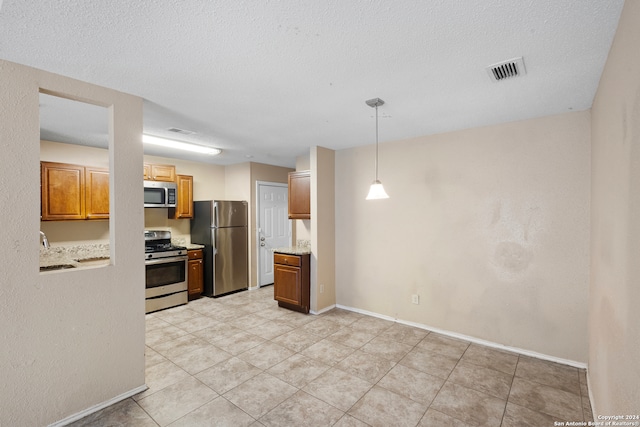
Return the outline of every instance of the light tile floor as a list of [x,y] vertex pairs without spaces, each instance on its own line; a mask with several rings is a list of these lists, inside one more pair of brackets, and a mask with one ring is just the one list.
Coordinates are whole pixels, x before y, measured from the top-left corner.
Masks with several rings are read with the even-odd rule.
[[555,421],[592,421],[585,374],[582,370],[461,341],[424,330],[336,308],[321,315],[305,315],[278,307],[273,298],[273,288],[269,286],[216,299],[202,298],[186,305],[146,315],[146,382],[148,390],[76,422],[72,426],[306,426],[524,426],[553,426]]

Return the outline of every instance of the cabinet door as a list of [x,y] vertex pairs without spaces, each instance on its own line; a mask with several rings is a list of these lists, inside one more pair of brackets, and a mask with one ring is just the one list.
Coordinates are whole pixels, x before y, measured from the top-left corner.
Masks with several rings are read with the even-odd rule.
[[177,175],[176,181],[177,183],[177,201],[175,210],[170,210],[169,215],[176,219],[180,219],[193,218],[193,177],[185,175]]
[[285,266],[287,265],[274,264],[274,299],[278,301],[298,306],[302,304],[301,297],[301,269],[297,267]]
[[151,179],[156,181],[160,181],[175,182],[176,179],[175,166],[171,165],[167,165],[151,164]]
[[201,259],[188,260],[188,296],[199,295],[203,292],[203,260]]
[[291,172],[288,176],[288,187],[289,219],[310,219],[310,171],[302,171],[300,172]]
[[151,165],[149,164],[144,164],[143,167],[143,179],[146,180],[152,180],[151,169]]
[[41,162],[41,212],[42,220],[62,220],[85,219],[85,169],[81,166],[61,163]]
[[88,168],[85,169],[86,195],[86,219],[109,219],[109,173],[108,169]]

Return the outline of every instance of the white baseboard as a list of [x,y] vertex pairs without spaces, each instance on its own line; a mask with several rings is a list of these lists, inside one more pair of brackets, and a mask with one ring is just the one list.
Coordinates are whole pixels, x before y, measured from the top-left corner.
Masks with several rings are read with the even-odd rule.
[[592,414],[593,419],[597,421],[596,414],[598,413],[596,410],[594,402],[595,402],[593,397],[591,384],[589,372],[587,369],[587,376],[586,374],[587,381],[587,385],[589,396],[589,400],[591,407]]
[[90,407],[66,418],[49,425],[49,427],[62,427],[81,419],[100,410],[119,402],[144,391],[148,389],[147,385],[143,385],[138,387],[101,403]]
[[327,312],[336,307],[335,303],[318,311],[310,310],[310,314],[317,315]]
[[447,336],[468,341],[500,350],[507,351],[549,361],[574,367],[582,369],[587,369],[586,363],[556,357],[528,350],[515,347],[507,346],[497,343],[465,335],[445,330],[414,322],[406,321],[377,313],[337,304],[336,307],[339,308],[399,323],[438,333]]

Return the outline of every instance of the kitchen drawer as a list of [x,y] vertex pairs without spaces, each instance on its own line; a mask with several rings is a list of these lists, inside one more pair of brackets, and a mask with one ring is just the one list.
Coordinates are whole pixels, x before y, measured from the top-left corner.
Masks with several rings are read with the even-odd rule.
[[294,266],[301,266],[301,257],[299,256],[287,254],[274,253],[274,263],[279,264]]
[[203,257],[203,253],[202,249],[198,249],[194,250],[189,250],[188,253],[188,259],[192,260],[195,259],[202,259]]
[[146,314],[163,309],[188,303],[188,297],[186,289],[185,291],[177,292],[172,294],[151,298],[146,298],[145,303],[145,312]]

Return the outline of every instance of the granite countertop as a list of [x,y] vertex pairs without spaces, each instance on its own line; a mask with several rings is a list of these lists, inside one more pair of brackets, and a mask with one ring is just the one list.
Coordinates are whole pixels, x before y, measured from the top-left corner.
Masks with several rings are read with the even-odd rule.
[[204,247],[204,245],[191,243],[189,244],[185,244],[180,246],[184,246],[189,250],[203,249]]
[[171,239],[171,243],[176,246],[183,246],[187,248],[187,250],[191,250],[202,249],[204,248],[204,245],[192,243],[186,243],[186,239],[178,237],[179,238],[173,238]]
[[53,247],[46,249],[42,247],[40,250],[39,264],[41,268],[53,267],[63,265],[70,265],[76,268],[81,267],[86,267],[98,265],[106,265],[110,257],[109,244],[88,244],[84,245]]
[[[82,244],[84,245],[64,246],[55,246],[48,249],[40,247],[39,265],[43,272],[49,270],[54,271],[60,269],[55,267],[67,266],[70,268],[79,268],[90,267],[109,264],[110,256],[109,244]],[[173,245],[184,246],[189,250],[200,249],[204,248],[204,245],[196,244],[187,244],[185,239],[172,240]],[[143,258],[141,255],[141,262]]]
[[289,254],[294,255],[304,255],[311,254],[311,248],[310,241],[306,240],[298,240],[295,246],[287,247],[280,247],[271,249],[273,252]]

